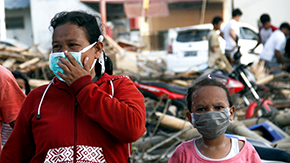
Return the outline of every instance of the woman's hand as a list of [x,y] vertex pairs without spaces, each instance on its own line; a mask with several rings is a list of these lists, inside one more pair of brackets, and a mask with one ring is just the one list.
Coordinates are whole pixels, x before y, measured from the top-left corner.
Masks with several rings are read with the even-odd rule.
[[88,62],[88,58],[89,59],[87,56],[84,60],[84,68],[82,68],[71,54],[67,51],[64,52],[64,53],[68,59],[67,61],[65,58],[60,57],[59,60],[62,62],[57,62],[58,66],[63,70],[65,74],[58,72],[57,73],[61,78],[65,80],[66,84],[69,86],[75,81],[80,78],[87,75],[90,75],[89,69],[90,69]]

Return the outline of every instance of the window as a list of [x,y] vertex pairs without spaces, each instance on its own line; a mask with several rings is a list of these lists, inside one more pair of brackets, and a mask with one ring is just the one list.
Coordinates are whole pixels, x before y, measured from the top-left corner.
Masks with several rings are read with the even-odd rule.
[[182,42],[189,42],[200,41],[207,40],[207,37],[210,30],[206,29],[204,30],[193,30],[183,31],[179,32],[177,37],[177,41]]
[[24,29],[24,18],[22,17],[17,17],[13,18],[6,18],[6,29]]
[[253,31],[250,29],[245,27],[241,27],[240,30],[240,37],[241,39],[254,40],[258,41],[259,39],[258,35]]

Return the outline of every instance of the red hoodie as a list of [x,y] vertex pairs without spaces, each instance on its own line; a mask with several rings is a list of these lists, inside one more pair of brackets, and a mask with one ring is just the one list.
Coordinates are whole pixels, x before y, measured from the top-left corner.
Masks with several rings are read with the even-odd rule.
[[[128,77],[123,76],[109,75],[105,73],[100,79],[93,83],[90,76],[85,76],[77,80],[69,87],[63,82],[55,78],[45,94],[46,85],[39,87],[33,90],[26,99],[18,116],[15,127],[10,137],[4,147],[0,159],[2,163],[17,163],[21,162],[25,163],[54,162],[65,162],[116,163],[123,163],[128,162],[130,147],[130,143],[135,141],[146,131],[145,126],[146,112],[144,104],[144,98]],[[37,119],[38,110],[40,110],[41,119]],[[42,96],[44,97],[39,109],[38,109]]]

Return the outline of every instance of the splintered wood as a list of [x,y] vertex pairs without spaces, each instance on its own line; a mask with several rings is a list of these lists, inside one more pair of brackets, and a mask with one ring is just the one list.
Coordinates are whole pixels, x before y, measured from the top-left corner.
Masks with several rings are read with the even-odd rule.
[[1,44],[0,45],[0,64],[12,71],[17,70],[24,72],[26,72],[30,70],[29,68],[39,63],[46,62],[48,57],[48,54],[44,54],[38,49],[38,45],[35,45],[27,49],[22,49],[8,46]]

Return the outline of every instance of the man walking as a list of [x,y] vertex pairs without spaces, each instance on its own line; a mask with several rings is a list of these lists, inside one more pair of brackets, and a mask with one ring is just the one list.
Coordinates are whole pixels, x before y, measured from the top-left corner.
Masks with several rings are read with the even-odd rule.
[[235,9],[232,13],[232,18],[225,26],[222,30],[221,32],[221,36],[225,39],[226,44],[225,49],[225,54],[231,64],[233,63],[233,55],[238,49],[238,38],[240,34],[240,29],[239,23],[238,23],[242,14],[241,10],[239,9]]
[[217,33],[218,29],[219,31],[222,23],[222,18],[218,16],[215,16],[212,22],[214,30],[213,28],[213,30],[209,32],[208,37],[208,56],[209,54],[208,65],[210,67],[214,67],[214,66],[216,62],[220,57],[221,51],[219,39],[218,40],[219,36]]

